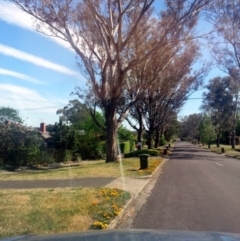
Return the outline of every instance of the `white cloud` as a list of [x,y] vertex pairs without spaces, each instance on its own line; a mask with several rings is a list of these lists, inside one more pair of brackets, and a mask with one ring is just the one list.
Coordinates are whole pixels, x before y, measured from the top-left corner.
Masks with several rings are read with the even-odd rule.
[[0,68],[0,75],[5,75],[14,77],[20,79],[33,83],[38,84],[43,84],[45,83],[41,81],[36,79],[24,74],[17,72],[5,69]]
[[47,68],[55,71],[74,76],[79,77],[79,73],[72,70],[63,66],[49,61],[43,58],[32,55],[22,51],[16,49],[11,47],[5,46],[7,45],[0,44],[0,53],[5,55],[13,57],[19,59],[23,61],[29,62],[35,65]]
[[[53,123],[60,118],[55,114],[58,109],[63,107],[63,104],[54,100],[46,98],[34,90],[15,85],[10,84],[6,84],[0,83],[1,106],[10,107],[15,108],[13,109],[19,110],[21,118],[27,120],[25,124],[33,126],[38,126],[39,122],[43,121],[47,123]],[[68,103],[68,100],[62,100],[62,102]]]
[[[15,4],[14,4],[10,2],[2,1],[0,3],[0,19],[10,24],[15,25],[28,30],[36,32],[36,28],[35,26],[33,17],[27,13],[18,8]],[[69,44],[65,41],[61,39],[55,37],[51,37],[46,35],[42,35],[49,39],[50,39],[60,45],[72,51],[72,50]]]

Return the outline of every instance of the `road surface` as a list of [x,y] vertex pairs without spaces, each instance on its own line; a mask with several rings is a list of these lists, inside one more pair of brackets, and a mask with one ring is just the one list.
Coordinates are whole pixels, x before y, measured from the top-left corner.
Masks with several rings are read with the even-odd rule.
[[240,160],[225,157],[221,154],[216,154],[197,146],[184,142],[180,142],[176,144],[169,160],[165,166],[163,172],[159,177],[149,197],[138,213],[132,225],[132,228],[158,229],[167,230],[211,231],[231,232],[240,233]]

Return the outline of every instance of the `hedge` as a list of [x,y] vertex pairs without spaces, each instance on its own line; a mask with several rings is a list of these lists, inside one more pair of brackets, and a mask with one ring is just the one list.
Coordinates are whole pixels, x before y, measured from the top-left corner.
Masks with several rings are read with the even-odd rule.
[[143,150],[138,150],[128,153],[123,156],[126,158],[133,157],[137,157],[141,154],[147,154],[151,156],[158,156],[159,154],[160,153],[156,150],[152,149],[141,149]]
[[121,153],[125,154],[130,152],[130,142],[129,141],[125,141],[125,142],[120,143],[120,147]]

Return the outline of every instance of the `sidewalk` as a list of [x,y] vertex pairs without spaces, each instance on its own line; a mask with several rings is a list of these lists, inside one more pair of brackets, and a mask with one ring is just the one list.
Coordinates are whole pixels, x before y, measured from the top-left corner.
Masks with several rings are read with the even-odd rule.
[[116,179],[110,183],[105,186],[111,188],[116,188],[121,189],[127,191],[131,194],[131,198],[128,202],[123,208],[120,214],[108,225],[108,229],[114,229],[127,211],[133,202],[147,185],[154,177],[157,178],[160,174],[163,167],[167,161],[169,159],[164,159],[162,163],[159,165],[151,176],[149,176],[138,178],[133,178],[121,177]]

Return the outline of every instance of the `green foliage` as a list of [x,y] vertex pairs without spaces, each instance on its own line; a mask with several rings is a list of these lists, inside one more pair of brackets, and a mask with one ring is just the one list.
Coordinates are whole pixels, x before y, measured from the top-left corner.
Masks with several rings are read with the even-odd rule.
[[81,156],[82,160],[91,159],[93,160],[103,158],[104,153],[103,152],[103,147],[102,142],[98,141],[95,141],[93,137],[93,140],[92,138],[90,139],[84,139],[81,143],[79,147],[79,153]]
[[11,121],[21,123],[23,123],[22,119],[19,116],[19,115],[18,111],[12,108],[8,107],[0,107],[0,120],[1,122],[7,120],[7,121]]
[[130,151],[134,151],[135,149],[135,141],[131,141],[130,144]]
[[121,153],[125,154],[130,152],[130,141],[126,141],[121,143],[120,142],[120,147]]
[[55,160],[52,152],[46,150],[42,150],[40,151],[39,151],[37,159],[38,160],[37,162],[38,164],[49,163],[53,163]]
[[141,149],[143,150],[138,150],[128,153],[124,155],[125,158],[136,157],[137,157],[141,154],[147,154],[151,156],[158,156],[159,154],[160,153],[156,150],[152,149]]
[[41,149],[44,145],[43,140],[41,136],[37,131],[29,129],[24,126],[18,124],[12,123],[8,124],[2,123],[0,125],[0,155],[2,159],[2,165],[9,165],[15,167],[22,165],[33,165],[37,163],[39,158],[39,153]]
[[79,101],[80,100],[74,99],[76,100],[70,100],[67,106],[66,106],[62,109],[57,110],[57,114],[60,115],[61,115],[59,119],[64,122],[69,122],[72,124],[78,123],[80,122],[84,122],[85,120],[90,114],[88,107],[84,104]]
[[57,163],[71,161],[72,159],[72,154],[70,150],[55,150],[54,153],[54,158],[55,162],[59,162]]
[[200,123],[202,119],[202,118],[201,114],[190,114],[192,115],[184,116],[181,120],[181,134],[180,136],[182,140],[184,137],[185,141],[186,139],[193,140],[199,139],[199,132],[198,128]]
[[203,93],[203,102],[202,109],[207,112],[211,114],[211,120],[213,125],[221,131],[226,130],[228,131],[233,125],[233,118],[235,114],[239,88],[236,83],[231,77],[227,76],[228,77],[218,77],[211,79],[206,87],[208,91]]
[[216,132],[211,120],[211,118],[209,116],[205,115],[200,123],[199,128],[200,137],[201,141],[206,143],[210,145],[212,142],[216,140]]
[[118,138],[120,142],[130,141],[134,141],[134,137],[133,133],[122,125],[118,128]]
[[[57,114],[61,114],[60,121],[53,126],[49,126],[48,129],[52,137],[49,143],[49,147],[59,150],[71,150],[74,160],[79,159],[98,159],[103,157],[106,148],[103,142],[105,138],[105,132],[95,123],[97,122],[102,128],[105,124],[104,117],[101,112],[95,112],[95,119],[91,116],[90,111],[88,107],[77,100],[74,100],[69,102],[68,106],[64,107],[64,108],[57,111]],[[64,125],[61,120],[70,122],[72,124],[70,126]]]
[[167,144],[167,142],[163,136],[161,137],[159,142],[160,146],[163,146]]
[[235,132],[236,130],[236,136],[240,136],[240,120],[237,120],[236,127]]

